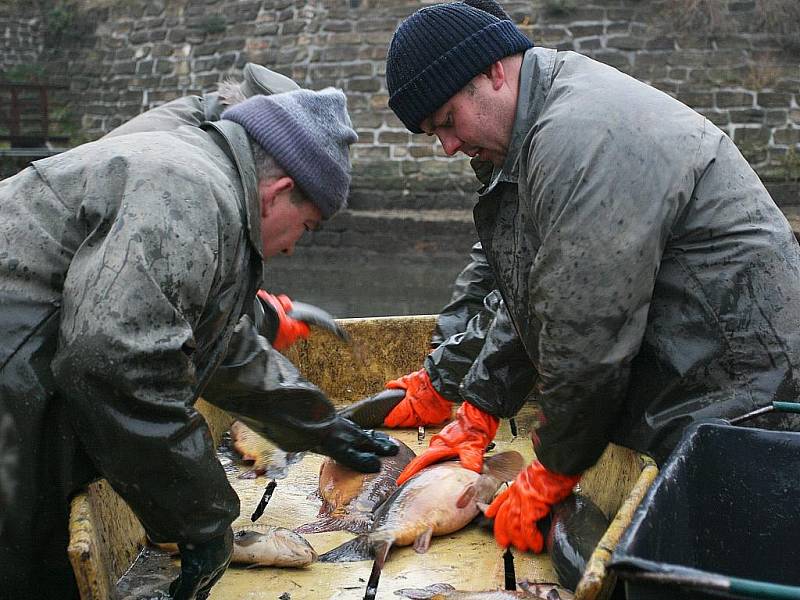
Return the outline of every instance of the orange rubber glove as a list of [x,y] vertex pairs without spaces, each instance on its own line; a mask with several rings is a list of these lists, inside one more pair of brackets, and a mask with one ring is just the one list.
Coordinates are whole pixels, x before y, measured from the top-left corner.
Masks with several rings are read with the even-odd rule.
[[455,457],[459,458],[463,467],[480,473],[483,465],[483,457],[487,446],[493,439],[497,431],[499,419],[464,401],[458,409],[455,420],[443,428],[440,433],[432,437],[429,448],[410,462],[397,479],[397,484],[401,485],[418,472],[431,464]]
[[450,418],[453,404],[440,395],[433,387],[427,372],[424,368],[386,383],[386,389],[402,389],[407,392],[399,404],[385,417],[384,426],[389,428],[412,427],[441,424]]
[[511,545],[521,551],[532,550],[535,554],[543,551],[544,539],[535,523],[548,514],[552,506],[567,497],[580,479],[580,475],[574,476],[558,474],[548,470],[537,459],[522,472],[517,477],[514,483],[494,499],[486,511],[485,516],[494,519],[494,536],[499,545],[505,548]]
[[260,299],[268,303],[276,312],[279,322],[277,332],[275,338],[272,342],[272,346],[278,350],[285,350],[300,339],[305,339],[309,337],[310,333],[310,328],[308,324],[303,321],[291,318],[286,314],[292,310],[292,300],[284,294],[276,296],[263,290],[258,290],[257,295]]

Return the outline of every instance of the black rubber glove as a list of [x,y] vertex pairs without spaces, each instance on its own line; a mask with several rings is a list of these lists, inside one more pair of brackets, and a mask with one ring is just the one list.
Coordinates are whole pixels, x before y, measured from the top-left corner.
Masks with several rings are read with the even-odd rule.
[[380,471],[381,465],[378,456],[395,456],[400,448],[385,434],[368,430],[364,430],[348,419],[337,416],[327,428],[322,443],[312,451],[332,457],[338,462],[352,469],[362,472],[370,473]]
[[170,585],[169,594],[176,600],[205,600],[209,595],[212,587],[223,575],[231,559],[233,547],[233,532],[229,527],[224,534],[202,543],[188,544],[179,544],[181,563],[181,575]]

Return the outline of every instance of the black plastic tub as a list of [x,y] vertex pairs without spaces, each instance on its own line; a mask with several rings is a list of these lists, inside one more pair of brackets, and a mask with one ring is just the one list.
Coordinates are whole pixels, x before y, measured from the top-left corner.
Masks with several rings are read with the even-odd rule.
[[800,433],[771,431],[738,427],[715,421],[701,423],[689,428],[662,468],[613,554],[610,566],[625,582],[625,592],[629,600],[651,599],[670,600],[713,598],[800,598],[800,577]]

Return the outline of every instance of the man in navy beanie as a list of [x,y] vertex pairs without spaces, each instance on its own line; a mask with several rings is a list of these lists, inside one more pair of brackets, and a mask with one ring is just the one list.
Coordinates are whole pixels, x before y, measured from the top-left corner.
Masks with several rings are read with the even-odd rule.
[[[568,494],[611,441],[645,453],[663,462],[688,424],[707,417],[731,418],[800,393],[800,249],[787,222],[748,163],[728,137],[705,118],[669,96],[606,65],[573,52],[534,47],[514,24],[461,1],[419,9],[398,26],[387,53],[386,77],[390,106],[410,131],[436,135],[449,156],[458,152],[492,162],[494,170],[473,212],[479,238],[527,360],[511,357],[493,366],[505,375],[494,382],[506,388],[484,397],[466,396],[455,421],[431,439],[430,448],[407,467],[398,484],[430,463],[457,455],[465,467],[480,471],[485,447],[495,434],[499,417],[513,416],[522,395],[532,392],[541,409],[541,424],[533,436],[537,458],[487,510],[499,545],[540,552],[544,543],[535,523]],[[798,428],[797,417],[774,416],[757,424],[777,428]]]
[[0,185],[0,303],[3,307],[3,345],[0,355],[0,397],[14,424],[13,437],[2,444],[26,458],[26,469],[17,469],[11,496],[3,485],[4,518],[0,524],[0,590],[14,598],[72,598],[78,593],[67,557],[69,502],[74,493],[96,478],[104,477],[134,511],[152,540],[179,544],[182,573],[170,588],[174,599],[206,598],[230,561],[233,537],[230,525],[239,514],[239,500],[217,458],[208,427],[193,405],[201,395],[288,451],[317,451],[360,471],[378,471],[379,456],[396,453],[397,447],[384,435],[365,431],[338,415],[323,392],[307,380],[256,330],[253,298],[261,285],[264,260],[279,253],[290,253],[300,236],[344,207],[350,183],[349,147],[356,139],[341,90],[296,90],[270,96],[257,95],[228,108],[220,120],[136,131],[99,140],[37,162]]

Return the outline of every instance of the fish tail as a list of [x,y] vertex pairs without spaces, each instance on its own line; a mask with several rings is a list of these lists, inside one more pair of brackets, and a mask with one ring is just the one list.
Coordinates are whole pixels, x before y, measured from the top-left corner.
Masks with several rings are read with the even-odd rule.
[[319,562],[352,562],[372,559],[374,557],[373,550],[373,545],[368,534],[361,534],[355,538],[319,556]]
[[293,529],[294,533],[306,534],[345,530],[357,533],[365,533],[369,527],[369,522],[365,528],[354,529],[353,526],[359,524],[347,518],[329,517],[306,523]]

